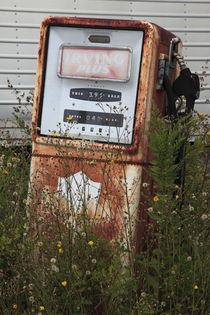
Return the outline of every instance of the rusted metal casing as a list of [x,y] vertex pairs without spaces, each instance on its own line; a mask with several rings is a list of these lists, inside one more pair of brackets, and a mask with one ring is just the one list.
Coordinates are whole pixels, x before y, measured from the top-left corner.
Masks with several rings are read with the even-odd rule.
[[[65,225],[67,212],[71,212],[71,218],[85,213],[93,225],[96,232],[108,239],[115,239],[130,229],[129,233],[137,236],[137,248],[141,250],[143,236],[146,230],[147,220],[146,212],[143,205],[143,189],[142,184],[149,181],[148,172],[151,156],[148,146],[148,139],[146,133],[151,115],[152,105],[156,105],[163,112],[165,94],[164,90],[157,90],[157,81],[160,56],[168,55],[170,42],[175,36],[171,33],[153,24],[142,21],[111,20],[63,17],[49,17],[42,22],[41,31],[33,115],[33,148],[31,166],[31,194],[33,211],[34,215],[44,218],[45,222],[52,222],[58,213]],[[140,67],[133,69],[131,64],[131,77],[134,70],[138,75],[135,105],[135,112],[132,133],[132,141],[128,144],[121,143],[89,140],[67,134],[61,136],[54,132],[43,136],[40,126],[42,120],[46,82],[47,57],[50,53],[49,40],[49,31],[52,26],[65,27],[80,29],[97,29],[100,36],[100,30],[106,30],[109,35],[113,30],[117,31],[126,30],[143,32]],[[76,78],[86,89],[91,85],[89,80]],[[99,86],[99,81],[92,79],[92,85]],[[123,81],[121,93],[125,89],[127,83]],[[100,82],[100,87],[105,85],[102,78]],[[53,53],[57,56],[59,52],[54,49]],[[99,45],[106,48],[106,42]],[[171,75],[176,76],[176,68]],[[58,78],[58,80],[68,80],[68,78]],[[69,38],[69,43],[73,42],[73,38]],[[122,43],[123,47],[127,47],[126,43]],[[46,231],[49,224],[45,224]],[[120,105],[123,106],[123,97]]]

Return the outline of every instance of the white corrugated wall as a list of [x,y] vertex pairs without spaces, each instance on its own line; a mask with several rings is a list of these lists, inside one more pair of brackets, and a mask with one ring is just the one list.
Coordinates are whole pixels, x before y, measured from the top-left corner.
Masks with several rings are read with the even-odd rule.
[[[184,44],[184,49],[183,53],[188,64],[191,70],[199,74],[201,81],[201,94],[200,98],[196,103],[196,110],[210,114],[210,71],[209,67],[210,59],[210,1],[206,0],[200,1],[190,0],[164,0],[131,1],[123,0],[114,1],[108,0],[38,0],[34,1],[30,0],[1,0],[0,3],[0,110],[0,119],[11,119],[14,106],[18,105],[18,100],[7,84],[8,79],[14,87],[22,91],[27,95],[34,87],[37,57],[37,50],[39,38],[39,26],[41,21],[47,16],[52,15],[75,16],[110,18],[135,19],[151,21],[165,28],[181,37]],[[25,104],[21,107],[25,110]],[[9,121],[7,127],[11,126]]]

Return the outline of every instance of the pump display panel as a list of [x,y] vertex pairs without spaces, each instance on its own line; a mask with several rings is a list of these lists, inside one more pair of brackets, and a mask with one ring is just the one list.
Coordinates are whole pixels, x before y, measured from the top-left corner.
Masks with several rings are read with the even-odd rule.
[[[132,144],[135,118],[137,91],[140,70],[143,40],[143,31],[136,30],[98,29],[80,27],[58,26],[49,26],[48,51],[45,72],[45,77],[42,102],[42,109],[40,123],[40,133],[44,136],[48,136],[55,135],[59,137],[69,137],[77,139],[81,139],[97,141],[106,143],[127,144]],[[102,38],[109,38],[106,43],[90,41],[90,38]]]

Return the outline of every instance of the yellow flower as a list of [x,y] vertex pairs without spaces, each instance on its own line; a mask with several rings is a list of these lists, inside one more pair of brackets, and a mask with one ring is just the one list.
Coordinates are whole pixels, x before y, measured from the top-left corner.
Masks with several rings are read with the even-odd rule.
[[89,246],[93,246],[94,242],[93,241],[89,241],[88,244]]
[[199,113],[197,113],[199,117],[200,115],[200,117],[204,115],[203,112],[198,112]]
[[73,118],[73,116],[69,116],[65,118],[68,120],[72,120]]
[[154,202],[156,202],[160,199],[159,198],[158,196],[154,196],[153,199]]
[[25,202],[25,205],[28,206],[29,206],[30,203],[29,202]]
[[108,158],[111,158],[112,157],[112,153],[110,152],[108,152],[107,155]]
[[63,254],[64,252],[63,248],[59,248],[58,251],[60,254]]
[[210,136],[210,131],[209,132],[208,130],[207,135]]
[[181,197],[178,195],[177,194],[175,198],[178,199]]
[[7,175],[8,175],[9,172],[8,171],[4,169],[2,172],[2,174]]
[[45,309],[45,307],[44,306],[40,306],[39,309],[40,311],[44,311]]
[[60,248],[62,247],[62,242],[61,241],[57,241],[57,247]]
[[196,284],[194,287],[195,291],[196,290],[199,288]]
[[66,287],[67,285],[67,281],[62,281],[61,284],[62,286]]
[[13,304],[12,307],[13,309],[17,309],[17,304]]

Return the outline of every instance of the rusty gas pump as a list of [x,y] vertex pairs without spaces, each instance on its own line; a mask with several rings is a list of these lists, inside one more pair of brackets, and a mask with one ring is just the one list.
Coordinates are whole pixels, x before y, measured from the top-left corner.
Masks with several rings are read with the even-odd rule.
[[110,240],[118,237],[129,229],[129,233],[137,234],[137,247],[141,250],[146,221],[145,209],[140,206],[142,200],[143,184],[149,181],[147,172],[151,160],[147,137],[144,132],[148,127],[153,103],[164,114],[165,91],[164,87],[166,74],[172,84],[179,72],[177,64],[170,66],[175,60],[174,52],[178,54],[180,49],[179,40],[171,33],[151,23],[140,21],[111,20],[82,18],[50,17],[42,21],[33,116],[33,146],[31,166],[31,195],[34,212],[45,219],[45,229],[59,213],[65,223],[66,212],[71,213],[71,218],[83,214],[92,220],[96,233]]

